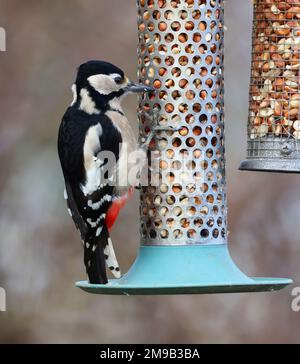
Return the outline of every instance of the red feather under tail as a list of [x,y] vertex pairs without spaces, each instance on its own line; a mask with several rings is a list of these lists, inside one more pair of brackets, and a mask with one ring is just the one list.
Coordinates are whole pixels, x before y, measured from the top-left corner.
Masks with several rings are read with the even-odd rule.
[[125,206],[127,201],[131,198],[134,192],[134,188],[130,188],[127,193],[113,201],[112,204],[108,210],[105,222],[108,229],[109,231],[112,228],[119,214],[121,209]]

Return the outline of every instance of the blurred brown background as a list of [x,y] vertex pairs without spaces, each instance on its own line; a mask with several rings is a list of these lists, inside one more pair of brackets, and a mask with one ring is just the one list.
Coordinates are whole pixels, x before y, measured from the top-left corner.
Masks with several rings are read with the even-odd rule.
[[[1,199],[0,220],[0,285],[7,290],[7,313],[0,313],[0,343],[21,343],[180,343],[295,343],[300,341],[300,314],[291,311],[291,287],[277,293],[267,293],[199,296],[141,297],[112,297],[89,295],[74,287],[74,281],[85,278],[82,260],[82,245],[67,212],[63,198],[63,182],[56,150],[57,129],[65,109],[72,99],[70,89],[78,65],[89,59],[104,59],[120,65],[132,78],[136,77],[136,47],[137,41],[135,0],[51,0],[0,0],[0,26],[7,30],[7,53],[0,52],[1,167],[0,178]],[[226,129],[230,243],[232,255],[237,264],[248,274],[262,276],[293,276],[296,285],[300,285],[300,248],[299,225],[300,209],[299,176],[242,172],[237,171],[238,163],[245,155],[252,8],[250,0],[226,0]],[[127,269],[134,259],[138,246],[138,207],[137,196],[127,207],[112,235],[123,271]],[[132,96],[127,100],[125,110],[134,125],[136,122],[136,99]]]

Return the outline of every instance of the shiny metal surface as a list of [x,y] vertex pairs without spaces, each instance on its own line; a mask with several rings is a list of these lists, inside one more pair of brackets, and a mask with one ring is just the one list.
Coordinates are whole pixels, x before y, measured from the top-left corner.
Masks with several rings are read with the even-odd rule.
[[150,186],[141,188],[141,235],[142,245],[172,245],[221,244],[227,241],[225,164],[224,150],[223,69],[223,1],[204,1],[199,5],[199,1],[149,1],[139,0],[138,4],[139,50],[139,78],[141,82],[154,87],[156,91],[141,97],[139,107],[141,137],[146,139],[156,122],[161,126],[169,126],[180,128],[178,132],[168,131],[161,131],[151,145],[151,150],[155,156],[159,167],[154,168],[154,183]]

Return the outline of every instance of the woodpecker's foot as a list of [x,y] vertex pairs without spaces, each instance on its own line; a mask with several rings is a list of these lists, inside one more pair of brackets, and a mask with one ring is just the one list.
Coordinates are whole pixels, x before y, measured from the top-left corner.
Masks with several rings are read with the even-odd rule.
[[163,131],[167,131],[176,132],[181,130],[181,127],[165,126],[158,126],[153,129],[155,133],[156,132]]
[[152,140],[157,138],[157,133],[164,131],[167,132],[173,132],[173,133],[181,130],[181,128],[178,128],[170,126],[157,126],[152,129],[147,137],[148,138],[141,138],[141,142],[140,146],[143,150],[147,151]]

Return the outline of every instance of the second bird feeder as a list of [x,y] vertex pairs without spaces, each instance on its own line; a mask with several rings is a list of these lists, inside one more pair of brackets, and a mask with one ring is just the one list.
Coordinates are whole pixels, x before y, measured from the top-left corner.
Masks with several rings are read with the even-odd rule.
[[249,103],[248,136],[247,159],[241,163],[240,170],[247,170],[300,173],[300,167],[300,49],[300,1],[254,0],[253,42],[250,94]]
[[137,259],[129,271],[119,280],[110,280],[107,285],[92,285],[86,282],[80,282],[76,285],[88,292],[106,294],[171,294],[266,291],[279,289],[291,283],[291,279],[271,278],[250,278],[238,269],[229,255],[227,243],[227,211],[224,144],[223,29],[223,0],[138,0],[139,48],[139,77],[141,82],[154,87],[157,91],[141,96],[139,106],[140,130],[141,138],[146,140],[151,130],[158,124],[170,130],[160,131],[150,146],[150,150],[158,161],[158,169],[152,167],[153,183],[142,188],[140,199],[140,224],[141,245]]

